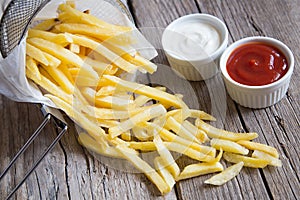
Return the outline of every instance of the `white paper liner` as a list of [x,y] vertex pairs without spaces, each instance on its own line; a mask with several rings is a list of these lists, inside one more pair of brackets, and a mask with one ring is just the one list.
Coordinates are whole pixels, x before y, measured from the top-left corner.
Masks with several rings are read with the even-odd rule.
[[[26,39],[23,39],[19,45],[4,59],[0,55],[0,93],[15,101],[21,102],[42,103],[53,107],[54,105],[48,98],[44,97],[42,93],[36,85],[30,81],[28,81],[25,75],[25,59]],[[109,3],[102,0],[76,0],[76,8],[83,11],[87,9],[91,10],[91,14],[108,22],[121,25],[126,25],[135,28],[134,24],[130,21],[126,15],[122,13],[119,9],[113,6]],[[149,43],[139,31],[134,31],[134,36],[136,43],[132,46],[139,51],[141,55],[150,60],[158,55],[155,48]],[[56,11],[59,4],[65,2],[62,0],[53,0],[45,6],[38,14],[34,20],[41,20],[58,16]],[[5,0],[1,4],[1,8],[0,12],[1,16],[9,1],[10,0]]]

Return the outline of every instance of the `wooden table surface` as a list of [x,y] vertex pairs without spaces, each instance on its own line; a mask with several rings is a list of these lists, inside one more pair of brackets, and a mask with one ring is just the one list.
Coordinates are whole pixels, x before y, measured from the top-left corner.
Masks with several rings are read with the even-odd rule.
[[[108,167],[92,157],[87,151],[78,144],[74,127],[69,119],[69,129],[56,147],[50,152],[17,192],[14,198],[19,199],[151,199],[297,199],[300,195],[300,151],[299,147],[300,137],[300,96],[299,81],[300,71],[299,67],[300,51],[300,2],[295,0],[164,0],[128,0],[128,6],[138,28],[142,29],[146,36],[155,39],[170,22],[183,15],[194,13],[206,13],[214,15],[224,21],[229,30],[229,43],[248,36],[267,36],[277,38],[289,46],[295,55],[295,68],[287,94],[280,102],[273,106],[263,109],[251,109],[239,106],[228,95],[218,101],[222,101],[222,110],[214,109],[214,103],[219,94],[210,89],[211,82],[193,82],[188,89],[181,85],[166,79],[166,83],[174,87],[175,92],[181,92],[188,96],[183,99],[192,107],[198,108],[215,115],[218,120],[214,125],[232,131],[257,131],[260,136],[256,141],[268,144],[277,148],[283,163],[282,168],[272,167],[267,167],[263,169],[256,169],[244,168],[236,178],[224,185],[219,187],[208,186],[203,183],[210,175],[197,177],[179,182],[170,193],[164,196],[160,196],[157,189],[142,173],[128,173]],[[2,171],[17,151],[25,142],[37,127],[43,118],[38,106],[33,104],[14,102],[0,95],[0,170]],[[10,189],[24,174],[33,162],[53,139],[56,133],[55,125],[48,125],[42,134],[18,161],[16,165],[0,183],[0,199],[4,198]],[[162,51],[157,47],[159,56],[154,59],[155,63],[166,65],[167,61]],[[166,76],[160,70],[156,75],[149,77],[152,82],[162,81]],[[220,80],[220,73],[213,79]],[[193,88],[193,98],[189,95]],[[150,30],[159,30],[156,34]],[[180,162],[185,162],[183,158]]]

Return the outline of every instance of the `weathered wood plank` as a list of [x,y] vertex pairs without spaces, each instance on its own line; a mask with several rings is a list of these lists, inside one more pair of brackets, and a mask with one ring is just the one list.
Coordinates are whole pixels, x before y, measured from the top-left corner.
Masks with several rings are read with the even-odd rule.
[[[269,108],[260,110],[252,110],[238,106],[246,131],[258,131],[262,136],[256,140],[274,146],[281,152],[283,163],[283,168],[275,168],[269,167],[261,171],[269,191],[269,195],[275,199],[293,199],[299,196],[299,148],[297,148],[297,142],[300,136],[296,133],[299,132],[299,103],[299,70],[297,60],[299,60],[298,36],[299,23],[296,19],[296,14],[295,10],[299,10],[300,6],[296,1],[202,1],[198,1],[200,6],[205,12],[209,12],[222,17],[228,26],[233,41],[243,37],[257,35],[273,37],[282,41],[288,45],[294,53],[296,60],[294,74],[292,77],[290,87],[287,96],[279,103]],[[288,187],[282,187],[282,185],[288,185]]]
[[[278,21],[279,11],[282,12],[281,7],[285,5],[286,2],[275,2],[276,5],[267,13],[265,13],[265,8],[271,8],[274,2],[267,1],[253,1],[249,2],[231,1],[199,1],[198,3],[201,12],[209,13],[215,15],[224,20],[229,27],[231,37],[230,40],[231,42],[243,37],[257,35],[264,35],[279,38],[283,38],[286,34],[282,33],[281,29],[290,32],[288,27],[290,19],[286,17],[279,17],[284,26],[278,25],[280,26],[273,25],[277,22],[270,23],[269,16],[277,16],[273,18]],[[293,193],[298,194],[295,190],[299,185],[297,181],[299,182],[297,165],[291,165],[287,163],[287,165],[284,171],[291,167],[295,169],[294,171],[284,172],[278,172],[283,169],[264,170],[264,174],[260,174],[258,170],[246,169],[244,171],[251,172],[248,177],[243,176],[237,180],[240,184],[236,183],[235,186],[240,185],[241,192],[240,197],[257,198],[268,198],[270,194],[271,198],[295,197]],[[152,20],[151,25],[162,26],[164,27],[168,24],[162,24],[164,21],[168,23],[177,17],[192,12],[189,10],[183,10],[187,13],[179,13],[176,9],[171,10],[167,20],[165,19],[167,14],[159,14],[163,13],[160,6],[155,6],[154,2],[149,2],[151,5],[151,9],[142,11],[150,15],[156,15],[155,20]],[[225,128],[232,130],[243,130],[252,131],[253,129],[246,129],[250,126],[243,127],[242,123],[245,123],[242,118],[240,123],[232,124],[234,122],[239,121],[238,112],[230,99],[227,99],[228,107],[226,117],[226,123],[223,122]],[[296,173],[291,175],[290,188],[285,189],[285,191],[278,190],[278,181],[279,177],[285,176],[290,173]],[[187,188],[182,186],[183,184],[179,184],[179,192],[183,197],[192,198],[194,193],[186,190],[190,185],[189,181],[185,181]],[[261,190],[255,186],[259,181],[263,183],[265,178],[270,179],[267,186]],[[167,1],[169,5],[170,2],[173,6],[181,8],[190,2],[184,1],[182,6],[178,1],[174,2]],[[136,17],[139,27],[147,26],[149,22],[143,22],[143,21],[140,15]],[[293,127],[299,130],[299,121],[295,114],[292,114],[295,119],[291,127]],[[288,105],[285,109],[286,113],[293,113],[293,109],[291,105]],[[250,127],[260,127],[265,124],[261,122],[256,122]],[[151,77],[151,80],[161,79],[168,74],[164,74],[156,77]],[[296,75],[294,75],[291,84],[290,91],[294,92],[293,84]],[[198,84],[196,92],[206,90]],[[248,115],[249,109],[244,109],[241,116]],[[165,57],[154,60],[163,63],[165,62]],[[296,156],[298,152],[294,150],[293,144],[290,150]],[[202,93],[198,96],[207,101],[207,97]],[[280,39],[290,46],[289,39]],[[292,162],[299,160],[297,155],[294,159],[290,155]],[[144,1],[140,6],[143,9],[147,8]],[[274,181],[271,179],[272,173],[276,173]],[[198,179],[192,179],[193,184],[198,183]],[[134,7],[137,8],[139,1],[134,2]],[[204,189],[201,192],[212,194]],[[265,24],[261,26],[256,22],[265,23]],[[177,81],[171,83],[167,83],[176,85]],[[206,105],[201,108],[209,109]],[[261,142],[267,142],[266,140],[260,139]],[[298,99],[298,94],[297,92],[295,98]],[[176,10],[177,13],[173,13],[172,10]],[[196,8],[196,6],[187,6],[190,7]],[[184,192],[180,192],[182,187]],[[285,181],[286,185],[288,183],[286,179]],[[190,194],[187,197],[185,193]],[[165,3],[160,2],[160,4],[167,4]],[[192,96],[188,96],[190,100]],[[296,137],[294,141],[298,141]],[[216,195],[220,197],[224,195]],[[272,116],[273,120],[276,117]],[[261,130],[268,130],[267,128]],[[274,145],[278,148],[281,147]],[[165,20],[161,20],[163,17]],[[250,183],[256,183],[253,185]],[[271,190],[271,194],[268,192]]]

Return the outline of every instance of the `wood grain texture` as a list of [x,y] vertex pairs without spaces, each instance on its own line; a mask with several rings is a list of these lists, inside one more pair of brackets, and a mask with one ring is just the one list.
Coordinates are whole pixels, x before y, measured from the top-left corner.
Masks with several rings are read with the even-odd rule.
[[[184,99],[190,107],[201,109],[214,115],[219,120],[212,125],[232,131],[256,131],[261,136],[254,141],[270,144],[278,149],[283,163],[283,168],[268,167],[261,170],[244,168],[238,177],[220,187],[205,185],[204,182],[210,175],[193,178],[179,182],[173,190],[167,196],[160,196],[155,186],[141,173],[126,173],[132,166],[109,159],[96,159],[85,149],[78,144],[76,130],[74,125],[68,118],[69,130],[59,143],[46,157],[15,195],[13,199],[131,199],[297,199],[300,195],[300,151],[298,145],[300,138],[299,134],[300,128],[300,94],[299,83],[300,40],[298,36],[300,28],[300,4],[298,0],[254,0],[250,1],[230,0],[136,0],[128,0],[128,5],[137,25],[149,40],[153,43],[159,54],[153,61],[159,65],[158,72],[148,77],[139,77],[139,82],[161,84],[167,85],[172,92],[185,94]],[[277,104],[268,108],[257,110],[245,108],[238,105],[222,90],[215,89],[224,87],[219,73],[214,79],[204,82],[186,82],[179,78],[166,67],[168,63],[162,49],[160,42],[161,35],[165,27],[173,20],[184,15],[197,12],[207,13],[217,16],[225,22],[230,32],[229,43],[244,37],[256,35],[270,36],[279,39],[288,45],[295,54],[295,68],[287,95]],[[38,106],[31,104],[13,102],[0,95],[0,172],[7,165],[12,157],[25,142],[43,119]],[[19,160],[9,173],[0,183],[0,199],[4,198],[13,186],[25,173],[56,135],[55,126],[51,123]],[[187,158],[181,157],[178,161],[180,166],[190,162]],[[231,165],[223,161],[224,166]]]
[[[209,176],[196,178],[179,183],[176,188],[182,199],[231,199],[235,198],[240,199],[264,199],[268,198],[275,199],[295,199],[299,191],[295,188],[299,187],[298,151],[297,146],[292,143],[298,141],[298,136],[287,130],[281,125],[277,126],[280,120],[284,125],[299,131],[299,119],[294,110],[298,103],[292,102],[288,99],[299,99],[299,95],[296,88],[294,88],[293,83],[299,83],[296,68],[288,94],[280,103],[267,109],[259,110],[246,109],[237,105],[229,98],[226,99],[227,106],[225,119],[215,125],[233,131],[255,131],[259,132],[261,136],[257,141],[272,145],[279,149],[282,148],[286,149],[281,151],[282,159],[285,164],[283,168],[275,168],[269,167],[263,170],[243,169],[243,171],[235,181],[219,188],[210,188],[202,183]],[[186,6],[195,3],[192,1],[168,1],[168,3],[160,1],[154,10],[155,3],[152,3],[149,10],[144,10],[149,7],[137,0],[132,2],[135,9],[139,7],[150,16],[154,15],[156,16],[151,25],[167,27],[168,22],[185,14],[195,12],[194,8],[199,8],[199,12],[212,14],[223,20],[228,26],[230,33],[230,43],[244,37],[258,35],[278,38],[289,46],[294,52],[293,44],[288,41],[293,41],[292,37],[296,37],[295,27],[286,22],[292,21],[289,15],[282,16],[282,12],[289,13],[289,8],[282,8],[289,2],[278,1],[196,1],[197,5]],[[204,84],[198,83],[191,83],[197,96],[200,108],[206,111],[211,111],[211,100],[207,94],[210,92]],[[140,27],[146,26],[150,23],[142,16],[135,12],[137,23]],[[166,15],[161,9],[161,4],[172,4],[175,9],[169,9],[168,19],[165,19]],[[158,75],[150,76],[151,81],[164,80],[167,75],[159,71]],[[186,100],[190,106],[195,104],[191,97],[190,93],[185,91]],[[154,61],[165,64],[166,59],[164,56],[161,55]],[[178,86],[178,82],[170,79],[170,85]],[[281,110],[289,116],[281,116],[276,113]],[[279,136],[292,138],[287,144],[284,139]],[[184,13],[179,12],[181,7],[185,7]],[[290,187],[282,188],[279,182]],[[224,113],[216,113],[221,115],[221,119],[223,119]],[[287,123],[285,119],[293,118]],[[159,13],[164,13],[161,18]],[[269,114],[264,114],[270,110]],[[292,31],[295,35],[291,36]]]

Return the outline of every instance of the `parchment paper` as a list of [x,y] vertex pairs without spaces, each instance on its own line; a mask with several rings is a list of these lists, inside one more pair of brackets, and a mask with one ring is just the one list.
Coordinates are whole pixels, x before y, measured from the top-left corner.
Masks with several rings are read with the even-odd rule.
[[[43,103],[53,107],[54,105],[48,98],[44,97],[38,87],[32,82],[27,80],[25,73],[25,51],[26,41],[24,38],[18,47],[16,47],[4,60],[0,55],[0,93],[13,100],[21,102]],[[108,22],[121,25],[127,25],[135,28],[134,24],[129,20],[127,16],[118,9],[109,3],[102,0],[77,0],[76,3],[76,8],[82,11],[88,9],[92,12],[90,13]],[[151,59],[158,55],[155,49],[137,30],[133,32],[137,42],[133,45],[146,59]],[[53,0],[45,6],[38,14],[34,20],[41,20],[58,16],[56,11],[58,4],[65,2],[62,0]],[[1,4],[1,9],[0,14],[2,14],[9,1],[5,0]]]

